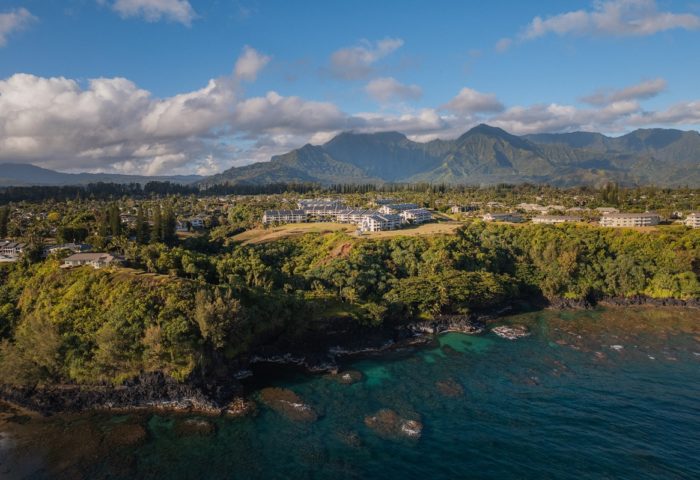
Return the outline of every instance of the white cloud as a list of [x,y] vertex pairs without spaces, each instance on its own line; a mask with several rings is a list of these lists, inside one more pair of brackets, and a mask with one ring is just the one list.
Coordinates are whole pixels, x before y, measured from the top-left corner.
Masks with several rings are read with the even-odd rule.
[[564,105],[553,103],[528,106],[515,106],[490,119],[489,123],[516,134],[522,134],[548,132],[597,131],[610,132],[626,130],[626,123],[632,116],[641,112],[641,108],[637,101],[618,101],[600,108],[580,109],[571,105]]
[[0,13],[0,47],[6,46],[7,42],[8,36],[16,32],[24,29],[38,19],[25,8],[19,8],[5,13]]
[[233,126],[237,129],[257,134],[274,132],[303,133],[343,129],[347,127],[347,117],[335,104],[324,102],[308,101],[294,96],[284,97],[273,91],[264,96],[247,99],[238,104],[232,119]]
[[[238,105],[242,101],[238,74],[210,80],[206,86],[198,90],[164,98],[156,98],[125,78],[94,78],[84,86],[73,80],[60,77],[46,78],[25,74],[16,74],[0,82],[0,161],[23,160],[62,170],[129,171],[150,174],[206,168],[208,158],[221,159],[232,152],[229,144],[219,140],[231,134],[231,122]],[[250,78],[251,70],[245,70],[243,77]]]
[[253,48],[246,45],[243,50],[243,52],[236,62],[234,69],[234,74],[238,79],[248,81],[254,81],[257,77],[258,73],[269,63],[271,57],[261,54]]
[[495,45],[495,50],[500,53],[504,52],[509,49],[512,45],[513,41],[511,38],[501,38]]
[[387,38],[373,43],[366,40],[361,41],[359,45],[345,48],[335,51],[331,56],[331,66],[330,70],[333,75],[339,78],[348,79],[356,79],[363,78],[372,73],[373,69],[372,65],[381,59],[392,53],[404,44],[402,39]]
[[184,24],[189,27],[196,17],[196,13],[188,0],[115,0],[110,7],[123,17],[141,17],[149,22],[155,22],[163,19]]
[[451,100],[441,108],[463,115],[484,112],[499,112],[505,108],[494,94],[479,92],[473,89],[465,87]]
[[655,112],[640,112],[631,116],[627,123],[633,126],[664,125],[700,125],[700,101],[691,101],[687,102],[680,102],[673,105],[666,109]]
[[601,90],[580,99],[584,102],[593,105],[605,105],[617,102],[629,100],[646,99],[654,97],[665,90],[667,86],[667,82],[662,78],[655,79],[644,81],[640,83],[617,90]]
[[519,40],[530,40],[550,34],[562,36],[568,35],[629,36],[645,36],[668,30],[677,29],[693,30],[700,28],[700,17],[690,13],[675,13],[659,10],[655,0],[595,0],[592,10],[579,10],[562,13],[544,18],[540,17],[535,17],[519,36]]
[[372,98],[381,103],[386,103],[395,100],[414,100],[422,97],[422,89],[417,85],[406,85],[401,83],[394,78],[391,77],[375,78],[366,85],[365,90]]
[[[415,109],[399,104],[391,111],[385,106],[379,111],[348,114],[333,103],[283,95],[274,91],[246,99],[240,82],[254,78],[267,61],[265,56],[250,48],[245,48],[230,75],[212,79],[199,89],[160,99],[125,78],[97,78],[84,83],[62,77],[46,78],[19,73],[0,81],[0,161],[26,162],[66,171],[106,171],[143,174],[210,173],[236,165],[268,160],[273,156],[308,143],[323,143],[342,130],[369,132],[396,130],[418,141],[456,137],[477,123],[486,122],[517,134],[582,130],[621,132],[637,126],[700,125],[700,101],[681,102],[659,111],[645,111],[641,103],[666,88],[665,80],[656,79],[619,89],[599,92],[601,98],[586,108],[558,103],[512,106],[506,109],[494,94],[464,88],[443,107]],[[395,91],[395,82],[386,82],[391,87],[374,92]]]

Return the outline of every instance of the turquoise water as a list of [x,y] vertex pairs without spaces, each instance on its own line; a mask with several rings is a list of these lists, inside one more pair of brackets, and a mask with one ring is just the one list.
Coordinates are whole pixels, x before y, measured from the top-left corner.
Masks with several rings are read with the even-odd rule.
[[[511,342],[489,333],[481,336],[444,335],[430,348],[403,351],[349,363],[343,367],[363,372],[363,380],[348,386],[328,377],[292,373],[259,383],[291,389],[320,414],[318,421],[306,423],[295,422],[260,404],[257,416],[243,419],[209,418],[217,430],[207,435],[178,435],[174,426],[182,417],[148,415],[143,421],[149,436],[139,447],[125,447],[111,457],[83,459],[70,478],[213,479],[391,479],[543,479],[620,478],[641,479],[700,478],[700,347],[695,333],[642,331],[631,334],[624,325],[618,330],[580,331],[580,324],[568,325],[569,319],[559,317],[555,326],[543,314],[515,319],[529,322],[534,335]],[[386,407],[403,417],[420,418],[424,429],[419,440],[381,436],[365,425],[363,418]],[[443,395],[435,383],[449,380],[462,386],[462,395]],[[70,469],[36,470],[27,478],[58,478]],[[129,418],[92,416],[90,422],[120,424]]]

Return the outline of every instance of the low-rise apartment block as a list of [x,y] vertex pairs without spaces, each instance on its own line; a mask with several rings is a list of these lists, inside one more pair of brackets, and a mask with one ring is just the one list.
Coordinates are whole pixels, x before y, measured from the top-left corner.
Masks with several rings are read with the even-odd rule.
[[686,217],[685,221],[685,225],[694,228],[700,228],[700,212],[690,212]]
[[402,219],[404,223],[418,224],[427,222],[433,220],[432,214],[430,211],[424,208],[420,208],[416,209],[411,209],[402,211],[399,215]]
[[601,226],[618,228],[623,227],[640,227],[653,226],[659,224],[660,220],[660,216],[655,213],[610,213],[602,216],[600,222]]
[[339,200],[327,199],[302,199],[297,202],[300,210],[327,209],[337,209],[344,208],[343,202]]
[[557,224],[571,222],[580,222],[582,217],[575,216],[553,215],[540,215],[532,218],[532,222],[536,224]]
[[307,221],[307,213],[303,210],[269,210],[264,212],[262,220],[264,224],[285,223],[302,223]]
[[397,214],[403,211],[408,210],[412,210],[420,208],[419,206],[413,203],[395,203],[393,204],[388,204],[384,205],[379,208],[379,212],[383,214]]
[[402,221],[401,216],[394,214],[390,214],[374,213],[374,214],[364,216],[360,225],[360,230],[363,232],[374,232],[390,230],[394,230],[400,228]]

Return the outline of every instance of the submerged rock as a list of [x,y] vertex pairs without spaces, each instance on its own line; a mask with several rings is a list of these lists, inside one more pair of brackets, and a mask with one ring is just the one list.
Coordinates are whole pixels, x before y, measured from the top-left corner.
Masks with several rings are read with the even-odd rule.
[[224,410],[225,415],[232,417],[241,417],[255,414],[257,409],[256,404],[252,401],[246,399],[242,397],[236,397],[228,404]]
[[358,433],[354,431],[344,431],[338,433],[338,436],[341,441],[347,445],[353,447],[358,447],[362,446],[362,441]]
[[275,411],[283,415],[292,420],[298,421],[309,422],[317,420],[318,416],[317,412],[309,405],[304,402],[297,394],[290,390],[281,388],[265,388],[260,393],[260,398],[262,402]]
[[354,370],[349,370],[341,372],[335,374],[331,374],[327,375],[327,378],[334,380],[342,384],[348,385],[363,381],[364,375],[360,371]]
[[498,336],[510,340],[514,340],[531,335],[526,326],[519,325],[509,326],[502,325],[504,326],[500,326],[492,328],[492,332]]
[[125,423],[112,427],[109,431],[105,433],[104,440],[105,444],[111,448],[115,447],[134,446],[140,445],[145,442],[147,435],[147,431],[145,427],[139,424]]
[[388,438],[401,438],[418,439],[421,435],[423,426],[420,421],[412,419],[406,419],[401,417],[394,411],[390,409],[383,409],[372,415],[365,417],[364,421],[365,425],[375,431],[378,435]]
[[180,437],[197,436],[209,436],[216,433],[216,426],[214,423],[204,419],[192,418],[188,418],[186,419],[179,419],[175,424],[174,431],[176,435]]
[[435,383],[438,391],[443,395],[447,397],[456,397],[464,395],[464,390],[462,386],[453,379],[447,379],[445,380],[440,380]]

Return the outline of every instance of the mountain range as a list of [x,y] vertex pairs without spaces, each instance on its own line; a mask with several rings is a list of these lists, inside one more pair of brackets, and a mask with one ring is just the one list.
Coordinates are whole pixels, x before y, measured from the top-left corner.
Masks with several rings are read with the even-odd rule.
[[197,175],[147,176],[100,173],[65,173],[43,168],[29,164],[3,163],[0,167],[0,186],[26,186],[33,185],[48,186],[81,185],[98,182],[127,184],[132,183],[144,184],[150,181],[168,181],[173,183],[188,184],[193,183],[204,178]]
[[307,145],[284,154],[275,156],[269,161],[231,168],[213,176],[146,176],[98,173],[63,173],[27,164],[8,163],[0,164],[0,186],[19,185],[80,185],[99,182],[122,183],[142,183],[160,181],[205,186],[218,184],[249,185],[292,182],[329,184],[348,183],[414,183],[418,182],[477,185],[503,183],[546,183],[559,186],[600,185],[611,182],[627,185],[685,186],[700,187],[700,132],[669,129],[639,129],[619,137],[611,137],[595,132],[513,135],[499,128],[481,124],[453,140],[434,140],[426,143],[414,142],[399,132],[362,133],[344,132],[322,145]]
[[600,133],[584,132],[515,136],[499,128],[481,124],[454,140],[435,140],[424,143],[414,142],[399,132],[365,133],[344,132],[322,145],[307,145],[285,154],[272,157],[271,161],[233,168],[199,181],[202,185],[223,184],[260,184],[280,182],[355,183],[407,183],[422,182],[455,184],[546,183],[562,186],[602,184],[613,181],[625,185],[700,186],[700,136],[699,132],[668,129],[640,129],[619,137],[610,137]]

